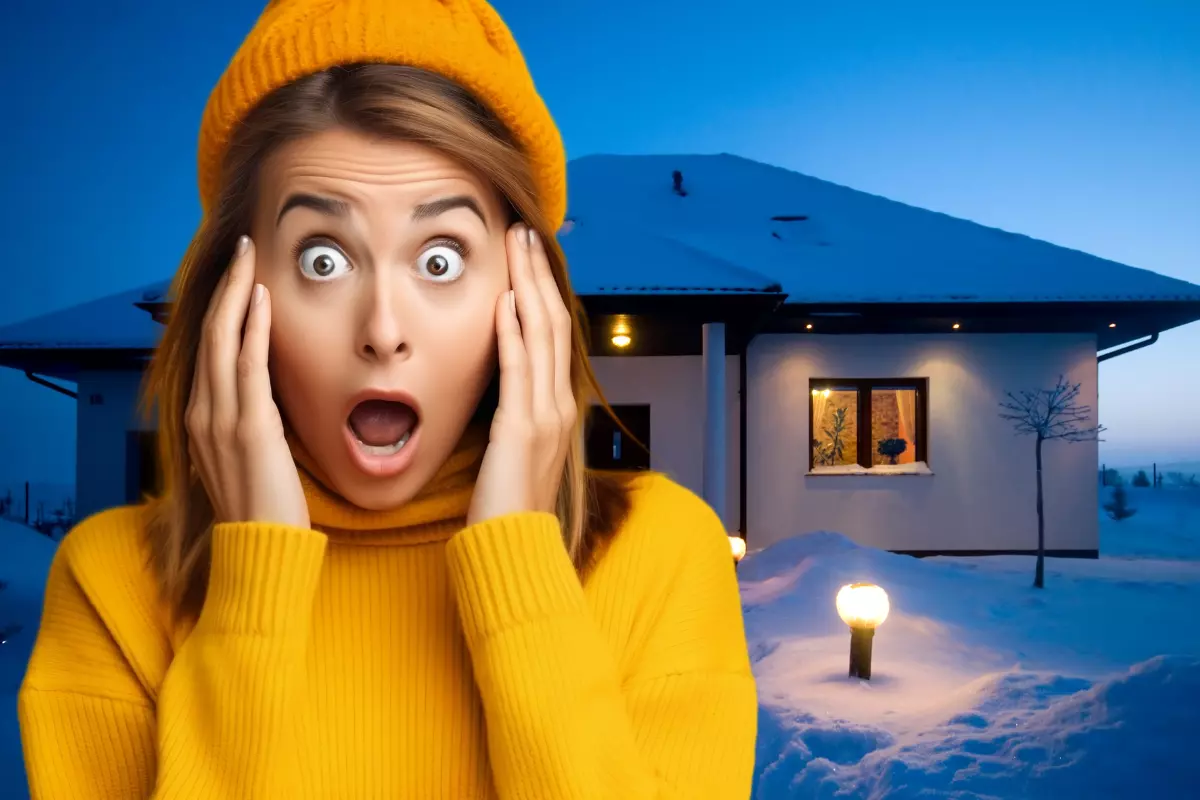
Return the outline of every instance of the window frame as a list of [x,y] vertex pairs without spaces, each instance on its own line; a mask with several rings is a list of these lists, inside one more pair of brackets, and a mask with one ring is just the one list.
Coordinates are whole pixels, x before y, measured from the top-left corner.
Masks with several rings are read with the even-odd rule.
[[856,463],[865,469],[871,469],[873,460],[871,426],[871,403],[872,391],[876,389],[911,389],[916,391],[915,425],[916,429],[916,450],[913,461],[929,464],[928,455],[929,427],[928,422],[928,378],[824,378],[809,378],[808,397],[809,441],[807,446],[808,452],[808,470],[811,474],[816,469],[813,442],[815,430],[813,390],[834,389],[856,389],[858,396],[856,422],[858,431],[869,431],[867,436],[858,436],[856,452]]

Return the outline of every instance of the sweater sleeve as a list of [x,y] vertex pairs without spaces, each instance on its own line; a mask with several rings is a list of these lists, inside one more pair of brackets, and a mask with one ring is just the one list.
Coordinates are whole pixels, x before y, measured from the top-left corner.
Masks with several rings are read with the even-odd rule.
[[[649,546],[629,548],[606,579],[623,613],[639,619],[631,627],[650,627],[637,668],[621,679],[613,649],[593,619],[584,590],[566,553],[557,520],[549,514],[516,514],[471,526],[456,535],[448,550],[450,570],[486,716],[490,758],[500,797],[566,800],[619,797],[628,800],[731,800],[750,797],[757,718],[756,690],[750,668],[738,589],[727,538],[715,515],[705,505],[700,512],[655,515],[650,523],[680,527]],[[622,596],[622,582],[631,594],[648,585],[641,597]]]
[[[67,565],[53,570],[47,587],[44,619],[21,693],[19,711],[28,775],[34,799],[87,797],[99,800],[279,797],[295,776],[295,748],[289,745],[290,717],[302,678],[310,612],[325,547],[325,536],[315,531],[259,524],[218,525],[213,532],[211,577],[204,607],[192,631],[171,661],[153,698],[120,644],[131,632],[119,626],[111,630],[98,612],[107,602],[103,594],[87,593]],[[73,686],[62,679],[66,669],[91,676],[84,686]]]

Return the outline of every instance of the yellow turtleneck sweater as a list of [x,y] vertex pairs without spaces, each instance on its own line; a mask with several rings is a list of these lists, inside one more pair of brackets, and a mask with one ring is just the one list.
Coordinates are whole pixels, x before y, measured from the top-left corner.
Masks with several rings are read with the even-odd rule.
[[143,532],[144,507],[122,507],[82,522],[61,544],[50,572],[41,627],[18,702],[29,782],[35,800],[382,798],[429,800],[490,798],[720,800],[749,797],[758,709],[727,536],[713,512],[694,495],[660,475],[635,480],[632,512],[581,582],[566,553],[555,517],[541,513],[515,514],[464,527],[471,480],[454,458],[430,490],[395,513],[357,510],[305,479],[313,530],[249,522],[215,526],[209,592],[195,626],[172,626],[158,596]]

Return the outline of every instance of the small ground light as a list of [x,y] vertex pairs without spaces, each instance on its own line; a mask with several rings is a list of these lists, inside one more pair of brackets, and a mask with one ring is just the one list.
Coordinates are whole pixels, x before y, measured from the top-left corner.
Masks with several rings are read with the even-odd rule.
[[887,593],[879,586],[868,583],[854,583],[842,587],[837,594],[835,602],[839,616],[851,629],[849,676],[869,681],[871,675],[872,643],[875,629],[886,620],[890,609]]
[[740,536],[729,536],[732,555],[735,565],[743,558],[746,552],[746,544],[744,539]]
[[1114,322],[1110,323],[1109,323],[1108,327],[1110,328],[1114,328],[1116,327],[1116,323]]
[[811,330],[813,327],[814,326],[810,323],[807,323],[805,326],[806,330]]
[[956,330],[960,329],[960,323],[957,323],[957,322],[952,325],[952,329]]

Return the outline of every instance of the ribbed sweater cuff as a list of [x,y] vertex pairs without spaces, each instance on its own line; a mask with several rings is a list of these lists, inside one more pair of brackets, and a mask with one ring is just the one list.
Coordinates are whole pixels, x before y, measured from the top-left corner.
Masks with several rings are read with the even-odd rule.
[[549,513],[528,512],[503,516],[467,527],[453,537],[447,545],[448,567],[455,590],[461,622],[469,644],[477,643],[502,630],[540,618],[581,612],[585,609],[581,583],[566,551],[557,517]]
[[198,625],[207,624],[213,630],[233,633],[269,635],[307,626],[327,539],[324,534],[308,529],[264,523],[241,522],[217,524],[213,531],[211,573],[207,596]]

